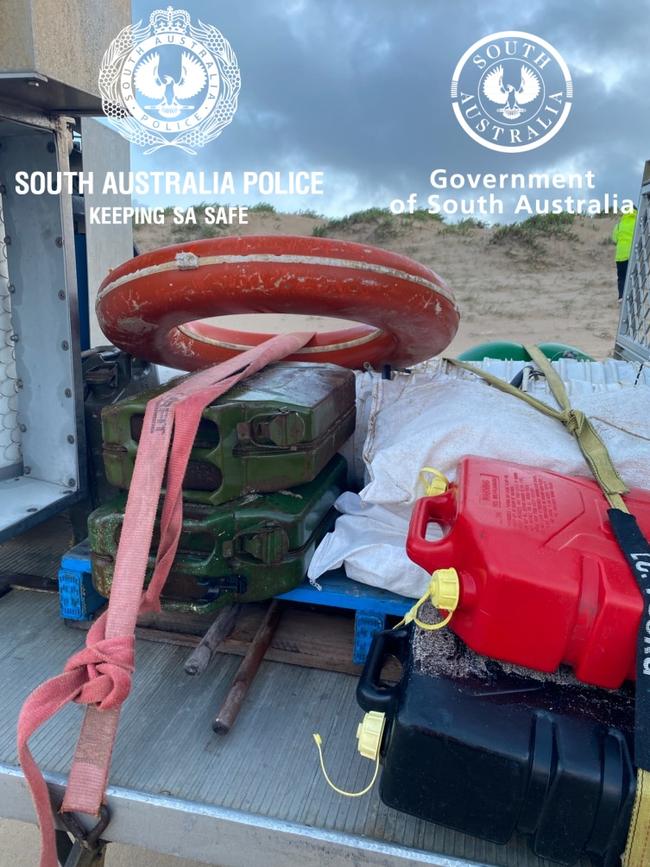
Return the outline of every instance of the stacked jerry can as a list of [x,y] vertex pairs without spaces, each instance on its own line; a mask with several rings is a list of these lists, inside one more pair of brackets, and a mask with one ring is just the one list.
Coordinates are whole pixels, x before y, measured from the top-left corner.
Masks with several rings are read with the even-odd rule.
[[[315,548],[335,522],[334,502],[347,486],[347,463],[337,452],[353,433],[355,422],[355,380],[353,372],[333,365],[282,363],[271,366],[243,382],[204,409],[184,479],[184,521],[179,546],[162,598],[165,608],[208,613],[229,602],[259,601],[288,591],[302,581]],[[107,481],[126,492],[131,482],[147,402],[162,392],[157,388],[104,409],[102,416],[104,460]],[[127,497],[125,492],[92,513],[88,521],[94,585],[99,594],[109,597]],[[157,542],[157,522],[147,579],[151,576]]]
[[[356,695],[363,710],[386,716],[381,746],[381,800],[395,809],[501,844],[519,833],[527,836],[536,855],[569,865],[586,856],[601,867],[617,867],[625,845],[636,794],[634,758],[635,708],[633,682],[643,602],[639,588],[614,535],[605,498],[596,482],[508,462],[469,456],[460,461],[456,482],[439,495],[418,501],[413,512],[407,543],[409,557],[433,575],[428,599],[448,617],[437,622],[424,604],[410,626],[376,635]],[[636,489],[625,495],[626,504],[645,536],[650,535],[650,492]],[[385,684],[380,673],[391,655],[403,663],[399,683]],[[428,530],[433,523],[443,532],[434,539]]]

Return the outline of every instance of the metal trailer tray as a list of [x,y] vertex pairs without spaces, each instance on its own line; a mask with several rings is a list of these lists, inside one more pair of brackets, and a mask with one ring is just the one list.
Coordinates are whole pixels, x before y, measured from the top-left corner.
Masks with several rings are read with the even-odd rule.
[[[354,744],[360,713],[355,697],[357,677],[273,662],[263,663],[235,729],[223,739],[211,731],[211,720],[229,687],[240,659],[222,655],[202,678],[188,678],[182,671],[188,648],[138,641],[134,691],[124,706],[111,772],[108,797],[113,819],[105,835],[108,840],[198,860],[222,867],[298,867],[395,867],[421,865],[440,867],[552,867],[551,863],[534,857],[521,837],[501,847],[398,813],[380,803],[377,787],[366,798],[344,800],[329,789],[321,777],[311,735],[315,730],[323,734],[328,769],[338,785],[353,790],[364,786],[371,772],[370,763],[356,755]],[[60,673],[67,658],[81,646],[81,635],[59,620],[57,595],[14,590],[0,600],[0,682],[4,687],[0,711],[0,817],[35,822],[30,796],[17,763],[15,733],[18,712],[26,695],[46,678]],[[56,520],[0,547],[0,572],[38,573],[54,577],[62,554],[70,545],[69,529]],[[70,706],[33,738],[34,753],[51,783],[61,784],[69,766],[82,715],[81,707]]]
[[[204,410],[184,480],[184,500],[214,506],[252,492],[273,492],[312,481],[354,432],[356,407],[355,378],[352,371],[327,364],[282,363],[270,366],[231,390]],[[132,475],[147,401],[167,389],[163,388],[145,392],[104,409],[102,415],[105,471],[108,481],[117,488],[128,489]]]

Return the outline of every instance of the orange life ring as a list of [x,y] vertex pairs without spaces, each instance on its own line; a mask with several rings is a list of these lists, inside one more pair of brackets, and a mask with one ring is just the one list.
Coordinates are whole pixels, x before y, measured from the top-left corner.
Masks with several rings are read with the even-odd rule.
[[220,315],[256,313],[294,313],[342,318],[365,324],[319,334],[291,360],[334,363],[352,368],[389,363],[402,368],[434,356],[446,348],[458,329],[459,315],[451,289],[432,270],[403,256],[374,247],[329,239],[288,236],[249,236],[204,240],[163,248],[139,256],[112,270],[100,287],[96,306],[99,323],[107,338],[122,349],[150,361],[189,371],[221,362],[267,339],[272,335],[235,331],[195,321]]

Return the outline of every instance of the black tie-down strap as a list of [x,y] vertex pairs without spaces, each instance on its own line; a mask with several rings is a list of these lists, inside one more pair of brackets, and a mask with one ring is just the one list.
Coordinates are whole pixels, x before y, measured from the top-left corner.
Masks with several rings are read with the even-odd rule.
[[635,577],[643,598],[643,609],[637,644],[637,666],[635,728],[635,762],[637,766],[650,771],[650,543],[643,534],[634,515],[615,509],[609,509],[608,514],[615,537]]

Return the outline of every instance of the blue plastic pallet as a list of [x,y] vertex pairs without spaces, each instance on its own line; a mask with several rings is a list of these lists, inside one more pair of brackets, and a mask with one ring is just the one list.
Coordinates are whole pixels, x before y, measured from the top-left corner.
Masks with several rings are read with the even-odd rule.
[[[386,620],[388,616],[402,617],[412,606],[413,600],[387,591],[375,588],[350,580],[341,569],[326,574],[319,579],[320,590],[307,581],[293,590],[277,597],[282,600],[355,611],[353,663],[364,664],[374,634],[386,628]],[[63,556],[59,576],[59,596],[61,618],[78,621],[90,620],[95,612],[107,602],[92,586],[90,551],[87,542],[82,542]]]
[[355,624],[353,662],[357,664],[363,664],[368,654],[373,636],[378,632],[386,628],[386,620],[388,616],[403,617],[414,603],[412,599],[353,581],[346,576],[344,571],[341,569],[324,574],[319,580],[320,590],[307,581],[293,590],[276,598],[302,603],[355,611]]
[[60,616],[64,619],[76,621],[86,621],[91,619],[94,612],[104,605],[106,601],[95,589],[92,583],[90,551],[87,541],[83,541],[62,556],[61,567],[58,574],[59,588],[59,602]]

